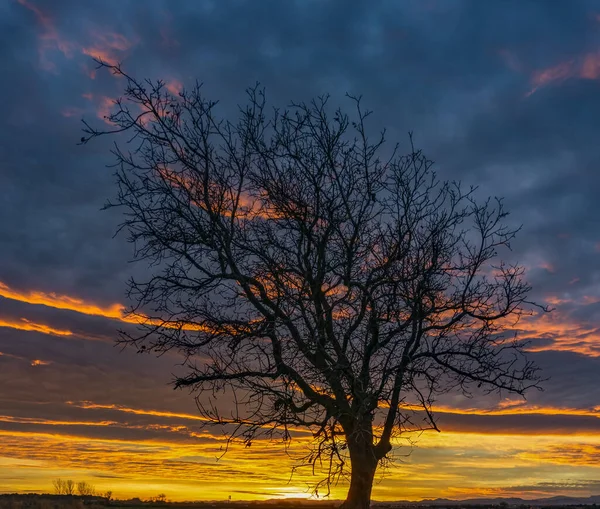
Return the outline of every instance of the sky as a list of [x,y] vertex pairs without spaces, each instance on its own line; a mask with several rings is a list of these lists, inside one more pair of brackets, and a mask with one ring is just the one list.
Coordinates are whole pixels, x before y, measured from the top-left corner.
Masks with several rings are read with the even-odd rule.
[[[412,131],[418,146],[435,162],[440,177],[478,185],[481,193],[503,196],[512,222],[524,226],[504,258],[524,264],[536,300],[555,309],[523,319],[514,332],[531,341],[530,356],[550,379],[525,399],[513,397],[447,395],[436,406],[441,433],[423,433],[413,446],[401,440],[393,452],[398,461],[377,482],[372,496],[380,501],[437,497],[600,495],[600,210],[600,93],[600,1],[353,0],[210,0],[147,1],[0,0],[0,88],[4,111],[0,129],[0,492],[51,491],[53,478],[86,481],[121,498],[165,493],[171,500],[241,499],[308,496],[309,472],[290,475],[294,453],[303,451],[311,436],[299,433],[287,452],[280,443],[257,442],[251,448],[233,447],[220,459],[225,443],[218,429],[201,429],[193,397],[168,385],[180,359],[171,354],[158,358],[115,347],[116,329],[129,326],[124,317],[126,280],[149,269],[130,263],[133,253],[124,236],[115,236],[120,212],[100,210],[115,191],[109,139],[80,146],[82,118],[101,127],[124,83],[95,67],[93,57],[117,64],[139,78],[163,79],[174,92],[201,80],[207,96],[220,100],[226,117],[244,100],[244,89],[260,80],[272,104],[283,105],[330,92],[333,104],[347,105],[344,93],[361,94],[376,128],[387,127],[387,138],[407,149],[407,132]],[[338,486],[332,496],[342,498],[347,487]]]

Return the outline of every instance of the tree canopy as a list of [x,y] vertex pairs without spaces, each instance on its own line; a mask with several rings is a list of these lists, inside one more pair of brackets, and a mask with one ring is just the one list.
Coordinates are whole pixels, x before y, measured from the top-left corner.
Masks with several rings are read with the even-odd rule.
[[[154,269],[145,281],[131,281],[129,294],[141,323],[138,333],[122,332],[121,340],[151,352],[180,351],[186,358],[187,373],[174,381],[175,387],[189,387],[198,393],[198,409],[207,422],[227,425],[228,434],[251,443],[257,436],[291,437],[290,428],[305,427],[314,433],[314,449],[304,460],[312,466],[325,459],[328,469],[325,487],[349,471],[350,485],[346,507],[368,507],[375,470],[389,455],[397,435],[407,430],[437,428],[432,405],[438,395],[451,391],[506,391],[521,394],[541,381],[536,367],[525,357],[525,342],[503,332],[531,307],[523,267],[499,262],[499,250],[508,247],[518,230],[507,225],[502,199],[478,199],[476,188],[438,178],[431,161],[411,144],[406,154],[384,145],[385,132],[372,137],[367,126],[370,115],[358,97],[348,96],[351,114],[330,108],[327,96],[270,110],[261,87],[248,89],[248,101],[235,121],[218,117],[217,103],[204,97],[200,83],[174,96],[162,82],[138,81],[118,67],[103,64],[127,83],[124,96],[107,119],[114,127],[100,130],[86,123],[83,143],[106,134],[127,133],[127,143],[115,143],[117,196],[109,205],[124,208],[123,226],[135,248],[135,259],[152,261]],[[236,412],[221,413],[213,399],[222,390],[235,397]]]

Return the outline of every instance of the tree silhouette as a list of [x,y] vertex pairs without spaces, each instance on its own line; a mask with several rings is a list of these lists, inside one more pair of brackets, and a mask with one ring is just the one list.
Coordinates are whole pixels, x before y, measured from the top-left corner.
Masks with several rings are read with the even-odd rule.
[[53,480],[52,484],[56,494],[59,495],[73,495],[75,492],[75,482],[72,480],[64,480],[60,478]]
[[[324,460],[328,470],[315,489],[326,488],[349,473],[350,485],[344,508],[368,508],[376,467],[389,458],[397,435],[410,430],[436,428],[432,407],[436,396],[449,391],[507,391],[521,394],[540,383],[537,368],[524,356],[524,343],[501,333],[531,307],[522,267],[497,261],[498,250],[507,247],[517,231],[504,223],[507,214],[500,199],[476,200],[475,189],[439,179],[427,158],[412,146],[408,155],[399,156],[397,147],[384,158],[384,132],[375,139],[369,138],[366,125],[370,112],[363,110],[360,98],[349,96],[354,116],[338,110],[331,113],[325,96],[268,113],[263,91],[257,87],[248,90],[248,105],[241,107],[236,123],[218,118],[215,102],[204,98],[200,84],[175,96],[160,82],[138,81],[118,67],[99,62],[127,83],[124,96],[107,119],[115,128],[99,130],[85,122],[83,143],[105,134],[128,133],[129,146],[115,145],[118,196],[109,205],[124,208],[124,228],[135,247],[135,259],[151,261],[155,269],[146,281],[131,281],[129,295],[135,303],[131,311],[140,321],[139,332],[121,331],[121,341],[158,354],[174,349],[184,354],[188,372],[174,381],[175,387],[195,389],[199,411],[208,423],[223,425],[230,439],[243,439],[248,445],[261,436],[291,439],[290,427],[306,427],[314,433],[314,448],[303,463],[314,468]],[[214,400],[220,391],[230,394],[236,410],[220,412]]]
[[55,494],[60,495],[61,495],[65,494],[65,481],[60,478],[58,478],[52,481],[52,483]]
[[96,495],[96,491],[95,487],[91,484],[85,481],[82,481],[77,483],[77,491],[80,496],[92,496]]

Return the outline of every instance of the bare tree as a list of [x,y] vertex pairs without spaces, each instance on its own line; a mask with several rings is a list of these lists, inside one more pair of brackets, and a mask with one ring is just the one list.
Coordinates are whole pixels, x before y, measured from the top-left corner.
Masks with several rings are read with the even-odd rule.
[[84,496],[93,496],[96,494],[96,490],[94,486],[86,481],[82,481],[77,483],[77,491],[79,495]]
[[166,494],[162,493],[159,494],[151,499],[153,502],[160,503],[166,503],[167,499],[167,498]]
[[65,494],[65,481],[59,478],[52,481],[53,487],[56,495],[61,495]]
[[[128,133],[128,148],[115,144],[118,197],[107,206],[122,206],[136,259],[151,261],[156,268],[146,281],[131,281],[132,313],[142,322],[137,333],[122,331],[120,340],[156,354],[178,349],[185,357],[188,373],[174,381],[176,387],[196,390],[199,410],[207,422],[223,425],[226,433],[249,444],[258,437],[292,438],[291,427],[304,427],[314,432],[314,448],[304,461],[314,469],[325,460],[326,477],[316,488],[327,488],[349,472],[350,484],[344,508],[368,508],[377,466],[388,459],[399,432],[437,427],[432,409],[436,396],[449,391],[506,391],[521,394],[540,383],[537,369],[524,355],[525,344],[501,333],[531,307],[522,267],[497,261],[497,250],[508,247],[517,230],[505,225],[506,214],[501,199],[476,200],[475,189],[438,179],[430,161],[413,146],[407,156],[390,149],[384,159],[384,133],[371,140],[360,98],[349,96],[354,114],[329,110],[326,96],[268,113],[262,89],[251,88],[236,123],[218,118],[215,102],[205,99],[198,84],[174,97],[161,82],[138,81],[116,66],[99,63],[126,80],[126,91],[107,120],[116,127],[101,131],[85,123],[83,143],[105,134]],[[233,396],[235,411],[220,412],[214,399],[221,390]]]
[[70,480],[65,480],[63,485],[64,489],[64,494],[67,495],[73,495],[75,492],[75,483],[74,481],[69,479]]

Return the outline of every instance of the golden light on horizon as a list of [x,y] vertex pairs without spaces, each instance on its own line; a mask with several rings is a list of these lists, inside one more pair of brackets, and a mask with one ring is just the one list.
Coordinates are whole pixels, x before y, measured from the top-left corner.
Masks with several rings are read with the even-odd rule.
[[[170,500],[227,500],[231,494],[233,500],[310,498],[313,494],[307,487],[317,480],[304,470],[290,476],[294,463],[290,457],[305,450],[311,440],[309,433],[298,433],[287,452],[282,444],[257,440],[250,449],[235,446],[219,461],[225,442],[219,434],[194,429],[205,419],[194,413],[103,402],[69,400],[64,403],[76,411],[90,412],[90,416],[64,419],[7,415],[0,416],[0,482],[17,469],[22,480],[10,486],[16,489],[50,491],[52,479],[59,477],[92,481],[98,489],[111,490],[120,498],[149,497],[164,491]],[[525,478],[531,486],[545,482],[564,483],[565,472],[591,479],[600,475],[595,459],[600,447],[600,432],[566,436],[561,428],[545,436],[534,430],[504,434],[501,428],[491,428],[485,433],[461,430],[454,425],[442,434],[426,433],[420,436],[413,450],[402,437],[395,441],[398,464],[386,473],[385,483],[375,485],[373,498],[383,500],[478,496],[485,494],[505,496],[507,482],[520,483]],[[539,416],[573,418],[598,418],[600,414],[597,406],[586,408],[534,405],[523,400],[506,398],[490,408],[438,405],[432,409],[440,416],[468,417]],[[132,323],[148,318],[142,315],[126,316],[124,306],[117,304],[104,306],[71,296],[39,291],[18,291],[0,282],[0,297],[26,303]],[[72,331],[27,320],[3,319],[0,326],[66,337],[72,336]],[[576,325],[568,322],[542,320],[539,330],[567,336]],[[518,328],[526,335],[536,335],[536,321],[519,322]],[[115,439],[121,434],[160,434],[160,439]],[[52,361],[35,358],[19,358],[34,367],[52,367]],[[343,483],[332,488],[331,498],[343,498],[348,485]],[[2,426],[23,427],[22,431],[3,430]],[[474,472],[486,472],[485,480],[474,476]],[[420,407],[406,404],[405,409],[418,411]],[[104,429],[112,438],[97,437],[104,433]],[[554,494],[541,486],[540,493]],[[100,412],[112,412],[109,419]],[[7,358],[19,357],[9,353]]]
[[[17,467],[27,481],[27,489],[50,491],[52,479],[57,477],[93,480],[99,489],[110,490],[119,498],[148,497],[163,491],[170,500],[226,500],[231,494],[233,499],[308,498],[312,495],[307,485],[317,480],[303,471],[290,478],[292,462],[281,446],[262,444],[254,451],[235,445],[221,461],[215,459],[213,442],[192,444],[167,441],[136,441],[100,439],[66,434],[0,431],[0,480]],[[422,436],[412,454],[387,471],[384,484],[375,484],[374,498],[383,501],[401,498],[414,500],[431,497],[456,497],[490,493],[502,494],[506,483],[559,481],[575,471],[588,479],[598,475],[600,468],[593,460],[593,455],[600,447],[600,435],[556,436],[491,435],[467,433],[430,433]],[[342,484],[332,488],[331,498],[342,498],[348,485]],[[482,476],[471,475],[478,470]]]

